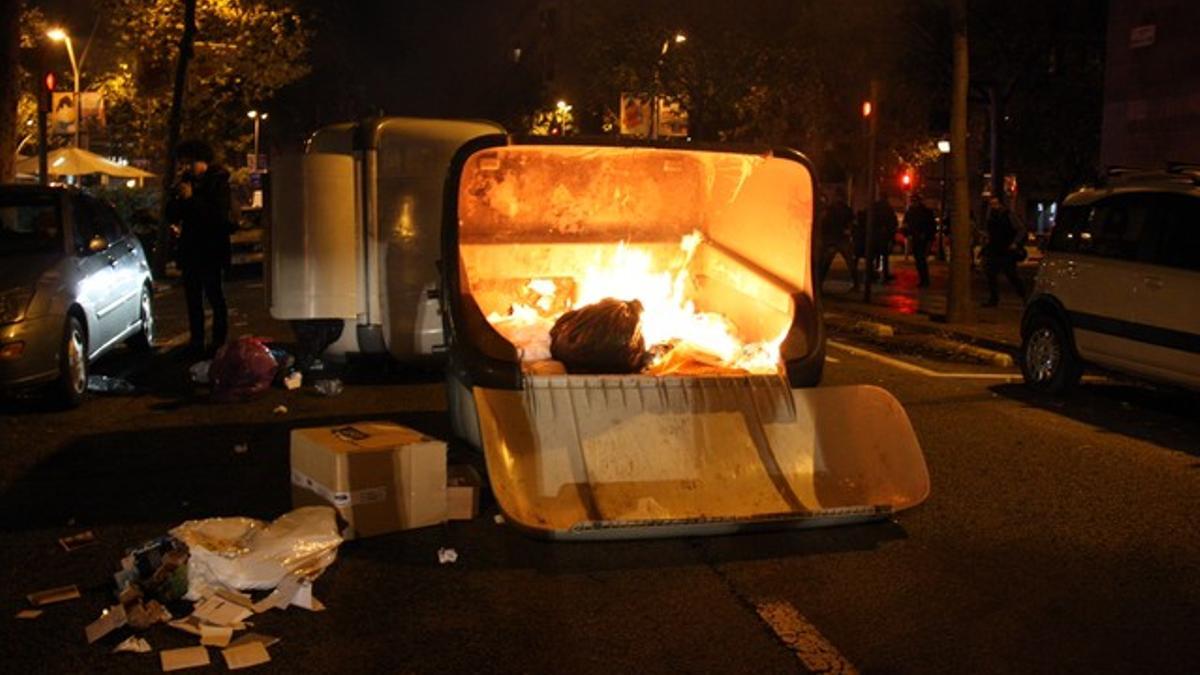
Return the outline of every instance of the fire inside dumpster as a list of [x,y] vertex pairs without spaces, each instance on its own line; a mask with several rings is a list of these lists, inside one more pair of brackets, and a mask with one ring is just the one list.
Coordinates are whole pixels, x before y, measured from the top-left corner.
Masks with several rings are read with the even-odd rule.
[[920,502],[928,492],[928,475],[908,418],[892,396],[874,387],[815,388],[824,358],[822,326],[810,278],[814,183],[807,164],[795,156],[670,148],[517,144],[485,148],[467,156],[458,174],[456,224],[444,250],[455,261],[448,276],[453,352],[463,368],[473,417],[460,428],[476,427],[494,494],[511,523],[550,536],[598,538],[730,531],[767,523],[809,526],[874,518]]

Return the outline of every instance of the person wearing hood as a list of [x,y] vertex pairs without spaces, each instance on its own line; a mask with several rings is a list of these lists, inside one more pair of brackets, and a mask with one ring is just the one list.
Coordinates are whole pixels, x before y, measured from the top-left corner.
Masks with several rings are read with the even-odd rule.
[[[186,141],[177,148],[177,156],[183,169],[168,207],[168,219],[177,227],[178,237],[176,260],[182,272],[187,306],[190,333],[189,356],[197,358],[204,355],[211,356],[226,342],[228,330],[228,312],[222,286],[223,276],[231,266],[231,247],[230,238],[234,225],[231,216],[231,196],[228,172],[214,162],[212,147],[201,141]],[[212,342],[205,349],[204,304],[206,297],[212,311]]]

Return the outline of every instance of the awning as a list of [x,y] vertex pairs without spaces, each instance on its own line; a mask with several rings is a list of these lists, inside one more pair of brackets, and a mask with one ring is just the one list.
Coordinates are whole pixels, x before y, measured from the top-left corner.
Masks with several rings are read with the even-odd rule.
[[[75,147],[63,147],[49,152],[47,164],[49,174],[59,176],[73,176],[99,174],[120,178],[134,178],[138,179],[153,178],[155,174],[130,166],[120,165],[94,153]],[[39,173],[38,158],[36,156],[19,160],[16,164],[16,172],[35,175]]]

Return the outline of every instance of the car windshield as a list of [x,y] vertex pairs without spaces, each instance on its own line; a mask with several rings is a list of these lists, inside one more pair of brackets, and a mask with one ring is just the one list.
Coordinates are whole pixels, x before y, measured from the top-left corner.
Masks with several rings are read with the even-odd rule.
[[61,251],[63,247],[63,237],[58,198],[49,194],[0,194],[0,256],[7,256]]

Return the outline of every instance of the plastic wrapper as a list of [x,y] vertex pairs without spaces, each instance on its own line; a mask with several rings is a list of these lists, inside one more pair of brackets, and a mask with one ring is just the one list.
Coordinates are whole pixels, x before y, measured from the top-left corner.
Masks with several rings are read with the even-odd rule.
[[246,400],[262,393],[269,389],[279,368],[278,363],[265,343],[258,337],[244,336],[221,347],[209,366],[208,377],[211,383],[213,398],[224,401]]
[[638,300],[624,301],[608,298],[566,313],[556,321],[550,332],[553,359],[563,363],[569,373],[632,373],[640,371],[646,359],[645,343],[641,330],[642,305]]
[[171,535],[187,544],[190,554],[188,569],[188,599],[195,600],[214,589],[225,588],[240,590],[266,589],[275,588],[288,574],[313,579],[335,560],[338,546],[344,540],[338,535],[335,510],[326,506],[297,508],[270,523],[243,517],[216,518],[188,521],[171,530]]

